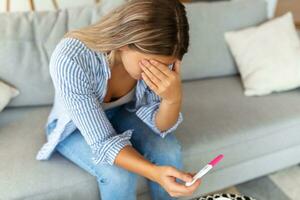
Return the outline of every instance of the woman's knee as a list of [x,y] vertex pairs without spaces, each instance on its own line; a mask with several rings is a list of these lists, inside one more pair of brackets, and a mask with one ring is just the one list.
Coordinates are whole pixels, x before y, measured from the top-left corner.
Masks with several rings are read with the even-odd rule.
[[165,138],[158,138],[154,141],[144,141],[146,142],[145,146],[146,150],[146,155],[152,162],[163,165],[173,165],[173,166],[181,168],[182,166],[182,148],[181,144],[173,133],[169,133]]

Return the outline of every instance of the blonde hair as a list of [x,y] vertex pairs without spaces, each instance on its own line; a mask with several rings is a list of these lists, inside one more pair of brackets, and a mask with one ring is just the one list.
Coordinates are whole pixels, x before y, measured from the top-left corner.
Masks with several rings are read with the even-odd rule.
[[109,62],[113,65],[115,61],[115,54],[117,49],[127,44],[130,49],[138,51],[142,53],[172,56],[181,60],[184,54],[188,51],[189,41],[189,26],[184,5],[178,0],[128,0],[123,4],[115,8],[105,15],[96,23],[80,29],[70,31],[63,36],[66,37],[72,37],[80,40],[91,49],[96,51],[105,52],[108,57]]

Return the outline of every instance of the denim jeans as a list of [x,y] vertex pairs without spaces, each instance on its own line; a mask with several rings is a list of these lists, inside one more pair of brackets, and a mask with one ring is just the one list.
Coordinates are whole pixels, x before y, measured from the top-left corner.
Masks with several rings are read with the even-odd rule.
[[[102,200],[136,200],[137,196],[137,178],[138,174],[134,173],[116,165],[102,164],[95,165],[91,160],[92,154],[91,150],[78,129],[77,128],[74,132],[57,145],[56,150],[62,155],[92,175],[96,177],[100,195]],[[130,140],[133,146],[144,158],[157,165],[166,165],[173,166],[180,170],[183,170],[182,153],[181,145],[175,136],[173,132],[169,133],[165,138],[162,138],[151,130],[148,126],[133,113],[126,110],[124,104],[105,110],[105,113],[118,134],[131,128],[134,129],[132,136]],[[178,199],[171,196],[157,183],[146,178],[152,200],[163,200]],[[46,134],[50,134],[55,127],[56,119],[46,127]],[[177,182],[184,183],[180,180],[176,179]]]

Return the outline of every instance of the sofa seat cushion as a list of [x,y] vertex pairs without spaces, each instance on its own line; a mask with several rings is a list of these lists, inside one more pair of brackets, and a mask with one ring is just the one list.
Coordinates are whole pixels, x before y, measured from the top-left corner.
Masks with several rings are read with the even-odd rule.
[[232,166],[258,157],[276,152],[289,147],[295,146],[300,144],[300,139],[299,135],[300,127],[300,89],[296,89],[284,92],[276,93],[261,97],[246,97],[243,93],[243,89],[240,76],[236,75],[195,81],[186,82],[183,86],[183,92],[184,96],[182,109],[184,120],[176,131],[178,139],[183,143],[184,152],[184,161],[185,165],[188,170],[199,170],[204,165],[217,155],[223,153],[225,157],[220,164],[216,166],[216,170]]
[[[32,106],[30,107],[17,107],[5,108],[0,115],[0,199],[81,199],[99,199],[99,193],[96,178],[63,157],[57,150],[48,161],[39,161],[35,159],[36,154],[41,146],[47,140],[44,131],[44,127],[46,120],[52,106]],[[146,182],[143,177],[139,177],[137,190],[139,194],[146,192]]]

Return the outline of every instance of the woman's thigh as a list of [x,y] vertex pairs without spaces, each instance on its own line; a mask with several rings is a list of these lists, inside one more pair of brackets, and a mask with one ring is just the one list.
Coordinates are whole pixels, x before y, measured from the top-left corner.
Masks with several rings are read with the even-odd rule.
[[127,111],[123,106],[118,112],[111,120],[113,126],[117,132],[122,132],[129,129],[134,129],[131,140],[133,147],[152,162],[159,165],[172,165],[177,167],[177,168],[183,169],[182,156],[182,148],[181,144],[173,132],[168,133],[164,139],[156,133],[146,124],[132,112]]
[[[110,165],[105,163],[95,164],[92,160],[92,151],[90,147],[84,139],[79,129],[77,129],[65,139],[57,145],[56,150],[65,157],[94,176],[96,176],[99,182],[103,184],[108,184],[106,183],[112,182],[122,184],[122,182],[126,183],[126,181],[130,180],[134,181],[135,175],[131,172],[115,165]],[[50,124],[49,124],[46,130],[46,134],[50,134],[55,127],[55,120]],[[110,119],[116,112],[119,108],[111,109],[106,111],[107,117]]]
[[57,149],[61,154],[94,176],[98,179],[99,183],[103,184],[107,184],[111,182],[117,184],[123,185],[124,184],[128,184],[128,181],[132,182],[135,181],[135,175],[131,172],[116,165],[111,165],[104,163],[94,164],[92,160],[92,153],[91,149],[86,142],[78,129],[76,129],[72,134],[65,139],[65,140],[58,144]]

